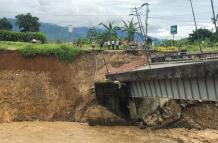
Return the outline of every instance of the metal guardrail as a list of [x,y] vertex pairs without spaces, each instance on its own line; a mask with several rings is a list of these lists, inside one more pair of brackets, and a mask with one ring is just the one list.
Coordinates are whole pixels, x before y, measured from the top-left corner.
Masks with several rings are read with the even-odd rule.
[[191,60],[208,59],[218,59],[218,51],[214,51],[216,52],[204,52],[203,54],[199,53],[193,53],[181,52],[177,52],[163,53],[151,54],[151,62],[153,63],[157,63],[173,61],[184,61]]

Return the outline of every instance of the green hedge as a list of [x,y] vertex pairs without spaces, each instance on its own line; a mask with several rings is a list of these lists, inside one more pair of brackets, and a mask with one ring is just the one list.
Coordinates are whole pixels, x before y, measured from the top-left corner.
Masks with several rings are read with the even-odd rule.
[[43,43],[47,43],[47,39],[45,35],[43,33],[37,32],[30,32],[26,33],[16,32],[8,31],[0,30],[0,41],[8,41],[19,42],[17,41],[22,42],[31,42],[32,39],[36,39],[41,41]]

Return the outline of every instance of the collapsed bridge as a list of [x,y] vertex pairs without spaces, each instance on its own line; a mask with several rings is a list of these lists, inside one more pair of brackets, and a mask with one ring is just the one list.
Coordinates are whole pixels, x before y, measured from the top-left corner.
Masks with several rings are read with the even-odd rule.
[[130,96],[136,98],[150,97],[161,98],[178,99],[191,100],[214,101],[218,101],[218,60],[205,60],[207,61],[183,62],[179,62],[159,64],[141,67],[133,71],[123,73],[107,75],[107,79],[118,82],[127,84],[130,90]]

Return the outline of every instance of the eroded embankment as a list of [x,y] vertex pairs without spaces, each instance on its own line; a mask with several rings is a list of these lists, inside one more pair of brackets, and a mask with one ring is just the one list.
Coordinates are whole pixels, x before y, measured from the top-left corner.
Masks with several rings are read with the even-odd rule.
[[23,121],[41,120],[50,121],[86,121],[90,119],[98,119],[121,120],[121,119],[103,107],[98,105],[95,99],[95,95],[93,91],[95,81],[104,80],[104,75],[108,72],[117,72],[119,68],[124,70],[138,66],[143,65],[146,60],[144,53],[111,52],[86,52],[77,57],[72,63],[61,63],[56,57],[45,57],[39,56],[28,58],[21,55],[16,51],[1,51],[0,54],[0,122]]

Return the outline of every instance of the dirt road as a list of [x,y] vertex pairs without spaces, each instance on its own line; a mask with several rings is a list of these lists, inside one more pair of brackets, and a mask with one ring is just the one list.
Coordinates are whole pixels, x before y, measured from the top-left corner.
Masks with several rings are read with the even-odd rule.
[[180,129],[160,130],[152,132],[148,130],[141,130],[135,127],[91,127],[85,124],[74,123],[62,122],[23,122],[21,123],[8,123],[0,124],[0,142],[3,143],[64,143],[205,143],[205,142],[209,143],[213,143],[218,142],[218,131],[214,130],[207,130],[201,131]]

